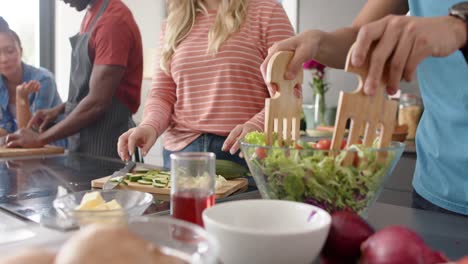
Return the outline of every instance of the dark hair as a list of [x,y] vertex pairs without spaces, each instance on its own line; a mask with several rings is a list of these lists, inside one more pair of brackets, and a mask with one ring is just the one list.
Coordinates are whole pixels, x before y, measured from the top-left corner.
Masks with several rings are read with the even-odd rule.
[[0,16],[0,32],[4,32],[9,30],[9,25],[5,20],[4,18]]
[[21,49],[22,49],[22,46],[21,41],[19,37],[16,32],[10,29],[9,25],[6,20],[2,17],[0,15],[0,33],[7,33],[11,34],[13,38],[18,44]]

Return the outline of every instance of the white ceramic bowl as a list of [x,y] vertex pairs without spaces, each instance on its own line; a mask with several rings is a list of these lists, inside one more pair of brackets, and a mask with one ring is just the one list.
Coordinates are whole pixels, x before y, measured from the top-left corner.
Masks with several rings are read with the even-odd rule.
[[204,228],[220,242],[220,257],[224,264],[252,263],[259,264],[267,263],[272,264],[277,263],[300,264],[311,263],[316,259],[326,240],[331,222],[331,216],[325,211],[317,207],[303,203],[279,200],[243,200],[239,201],[229,202],[219,204],[207,209],[203,213]]

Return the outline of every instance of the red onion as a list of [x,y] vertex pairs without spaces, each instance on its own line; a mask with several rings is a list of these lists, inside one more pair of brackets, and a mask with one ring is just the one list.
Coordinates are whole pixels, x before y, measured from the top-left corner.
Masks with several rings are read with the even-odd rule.
[[329,234],[326,242],[321,254],[322,259],[322,263],[327,263],[331,264],[336,263],[344,264],[349,263],[355,263],[359,259],[361,243],[371,236],[375,232],[369,224],[356,214],[348,211],[340,211],[332,214],[332,221]]
[[406,228],[398,226],[390,226],[379,231],[367,239],[361,246],[362,255],[360,260],[360,264],[434,264],[448,261],[442,253],[434,251],[425,244],[421,237],[414,232]]

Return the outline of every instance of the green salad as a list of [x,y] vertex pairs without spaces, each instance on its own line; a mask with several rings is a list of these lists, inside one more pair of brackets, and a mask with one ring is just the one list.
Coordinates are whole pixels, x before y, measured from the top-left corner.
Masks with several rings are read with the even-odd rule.
[[[243,152],[252,173],[256,179],[258,188],[266,198],[306,202],[323,208],[329,212],[340,210],[350,210],[360,213],[374,197],[396,155],[391,150],[387,151],[384,159],[378,159],[378,152],[373,148],[367,148],[360,144],[351,146],[344,151],[337,151],[333,156],[329,151],[317,150],[315,143],[298,142],[291,146],[280,149],[275,142],[274,147],[265,147],[265,134],[258,132],[251,132],[244,137],[244,142],[250,145],[243,145]],[[342,162],[349,150],[355,152],[354,163],[349,166],[343,166]]]

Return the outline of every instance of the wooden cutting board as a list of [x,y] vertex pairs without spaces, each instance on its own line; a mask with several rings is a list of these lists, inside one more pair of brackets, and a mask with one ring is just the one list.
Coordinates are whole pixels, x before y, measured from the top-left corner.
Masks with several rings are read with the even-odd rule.
[[0,147],[0,158],[18,157],[22,157],[39,155],[43,155],[62,154],[65,152],[64,148],[53,146],[48,145],[41,148],[12,148]]
[[[228,180],[222,187],[217,189],[215,193],[217,199],[226,197],[232,194],[237,191],[242,190],[248,185],[248,180],[244,178],[237,178],[239,179]],[[157,188],[150,185],[145,185],[139,184],[135,182],[128,182],[128,185],[119,184],[116,188],[121,189],[133,190],[151,193],[155,195],[165,196],[170,197],[170,188]],[[101,188],[110,177],[111,176],[96,179],[91,182],[91,186],[94,188]]]

